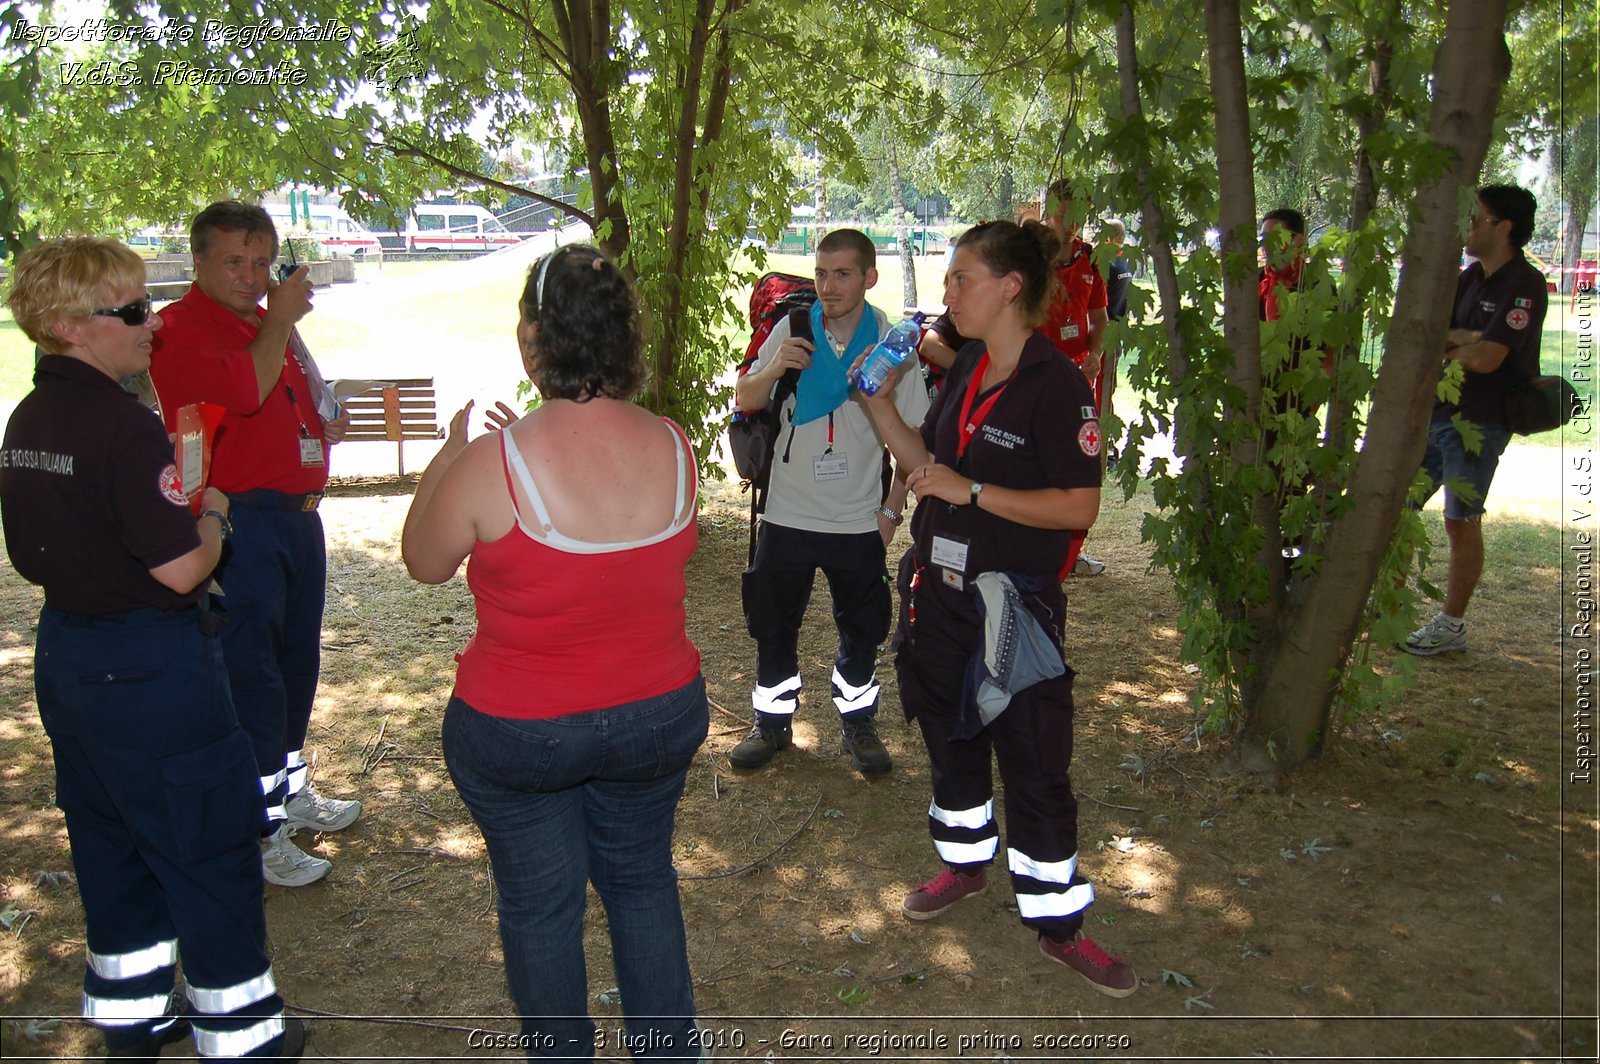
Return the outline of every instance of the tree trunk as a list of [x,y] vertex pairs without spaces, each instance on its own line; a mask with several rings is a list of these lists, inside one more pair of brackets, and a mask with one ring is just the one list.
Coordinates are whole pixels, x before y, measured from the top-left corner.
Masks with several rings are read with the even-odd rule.
[[1350,507],[1331,526],[1326,542],[1326,564],[1301,608],[1290,614],[1275,653],[1262,662],[1262,676],[1248,705],[1240,753],[1246,764],[1268,761],[1289,769],[1321,751],[1336,687],[1372,586],[1424,451],[1447,324],[1456,281],[1460,241],[1461,195],[1474,187],[1491,135],[1496,104],[1511,64],[1505,41],[1506,0],[1451,0],[1433,74],[1434,102],[1428,136],[1455,159],[1450,169],[1417,188],[1401,259],[1404,264],[1373,399],[1368,429],[1349,489]]
[[[668,260],[678,272],[666,277],[665,303],[649,342],[649,359],[652,369],[653,411],[667,411],[670,396],[676,391],[675,374],[685,307],[682,272],[686,268],[687,248],[694,227],[691,208],[696,180],[697,150],[708,141],[699,133],[703,73],[709,49],[711,19],[714,11],[714,0],[697,0],[685,67],[679,72],[683,94],[678,118],[672,211],[668,226]],[[711,126],[711,111],[717,111],[716,122],[720,128],[720,106],[726,98],[726,86],[713,86],[705,126]]]
[[[1205,17],[1210,86],[1217,117],[1217,155],[1223,283],[1223,336],[1231,357],[1229,379],[1243,397],[1243,407],[1225,410],[1225,417],[1251,425],[1260,424],[1262,384],[1258,284],[1256,266],[1256,199],[1239,0],[1206,0]],[[1269,593],[1266,601],[1248,606],[1233,602],[1217,602],[1224,615],[1247,620],[1257,633],[1251,656],[1252,663],[1274,652],[1278,615],[1282,608],[1284,583],[1280,525],[1275,493],[1258,491],[1250,496],[1251,520],[1263,535],[1254,563],[1268,574]],[[1229,457],[1235,473],[1263,461],[1261,436],[1258,432],[1234,443]],[[1248,704],[1252,680],[1247,676],[1242,693]]]
[[1562,277],[1559,286],[1560,292],[1570,295],[1574,289],[1588,221],[1595,206],[1597,151],[1600,129],[1593,117],[1585,117],[1580,124],[1567,128],[1560,136],[1561,163],[1560,174],[1562,193],[1567,209],[1563,225]]
[[631,235],[625,209],[617,202],[618,158],[609,105],[610,62],[608,52],[612,37],[608,0],[577,0],[569,6],[566,0],[552,0],[552,8],[565,53],[570,57],[575,102],[581,127],[594,204],[593,213],[598,245],[609,258],[622,264],[624,274],[634,280],[633,267],[623,260]]
[[898,148],[891,128],[885,122],[884,137],[885,151],[892,202],[896,220],[895,233],[903,280],[902,303],[903,307],[917,307],[918,301],[915,267],[910,234],[906,220],[907,212],[898,159]]
[[[1175,259],[1164,209],[1151,180],[1149,166],[1141,161],[1136,170],[1141,198],[1142,243],[1151,260],[1156,277],[1163,326],[1167,344],[1166,357],[1172,367],[1172,380],[1183,380],[1188,374],[1187,350],[1180,320],[1181,297]],[[1124,0],[1116,25],[1121,106],[1125,118],[1142,121],[1143,111],[1138,84],[1139,68],[1135,34],[1135,19],[1131,0]],[[1179,427],[1175,434],[1181,455],[1186,459],[1193,458],[1193,438]],[[1003,187],[1009,191],[1013,174],[1008,167],[1003,176]]]
[[1015,179],[1014,172],[1010,166],[1006,165],[1001,171],[996,214],[995,218],[1008,219],[1014,217]]

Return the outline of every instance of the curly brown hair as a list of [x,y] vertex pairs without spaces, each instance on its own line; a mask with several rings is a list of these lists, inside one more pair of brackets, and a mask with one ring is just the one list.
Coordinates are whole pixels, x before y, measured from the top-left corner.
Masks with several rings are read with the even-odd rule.
[[648,375],[642,356],[642,338],[636,301],[626,278],[596,247],[570,244],[552,251],[531,268],[519,304],[523,320],[539,326],[530,351],[533,382],[545,398],[583,401],[597,397],[632,399],[643,387]]

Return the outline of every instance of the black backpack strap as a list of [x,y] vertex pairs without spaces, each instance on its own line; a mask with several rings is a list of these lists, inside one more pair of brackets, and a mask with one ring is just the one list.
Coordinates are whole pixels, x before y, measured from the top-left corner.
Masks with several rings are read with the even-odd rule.
[[[776,456],[777,430],[781,430],[784,404],[797,393],[800,371],[792,368],[782,376],[775,387],[769,406],[775,430],[772,439],[774,453],[767,456],[767,483],[752,485],[748,558],[748,565],[753,565],[755,555],[759,515],[764,511],[767,493],[769,489],[772,463]],[[790,335],[814,343],[809,306],[790,309],[788,316]],[[792,414],[788,441],[792,444],[793,431]],[[788,460],[788,450],[786,446],[784,460]]]

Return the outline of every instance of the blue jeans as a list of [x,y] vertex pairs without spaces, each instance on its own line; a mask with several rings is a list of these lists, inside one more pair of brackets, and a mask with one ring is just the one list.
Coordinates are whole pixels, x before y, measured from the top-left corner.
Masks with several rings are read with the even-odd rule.
[[[499,891],[499,922],[509,984],[531,1059],[588,1062],[595,1056],[595,1025],[590,1017],[583,940],[586,886],[592,881],[605,907],[629,1044],[636,1059],[698,1059],[691,978],[671,847],[675,815],[690,763],[708,733],[708,705],[704,682],[698,675],[689,685],[652,699],[549,719],[523,720],[487,715],[452,697],[443,724],[443,750],[452,779],[485,838]],[[608,1044],[607,1056],[621,1055]]]
[[[1509,441],[1510,431],[1505,425],[1487,422],[1472,422],[1482,433],[1481,446],[1477,454],[1468,454],[1459,432],[1449,420],[1430,421],[1423,467],[1433,483],[1428,498],[1443,484],[1445,491],[1444,516],[1455,521],[1467,521],[1484,515],[1487,495],[1500,458]],[[1470,490],[1467,497],[1458,494],[1452,482]]]

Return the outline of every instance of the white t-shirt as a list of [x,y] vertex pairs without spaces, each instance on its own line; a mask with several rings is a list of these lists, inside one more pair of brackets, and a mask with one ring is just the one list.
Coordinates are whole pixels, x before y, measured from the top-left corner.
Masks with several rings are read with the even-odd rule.
[[[828,437],[830,418],[823,417],[802,425],[793,425],[790,420],[797,399],[789,397],[782,409],[763,520],[794,529],[846,534],[877,531],[876,511],[881,504],[884,446],[868,414],[856,400],[848,399],[832,413],[833,441],[830,451]],[[902,372],[894,391],[895,405],[908,425],[919,428],[929,407],[927,392],[914,366]],[[758,355],[751,372],[763,370],[775,356],[778,348],[791,334],[787,317],[777,323]],[[880,340],[888,329],[885,313],[870,305]],[[815,342],[830,343],[825,335]]]

